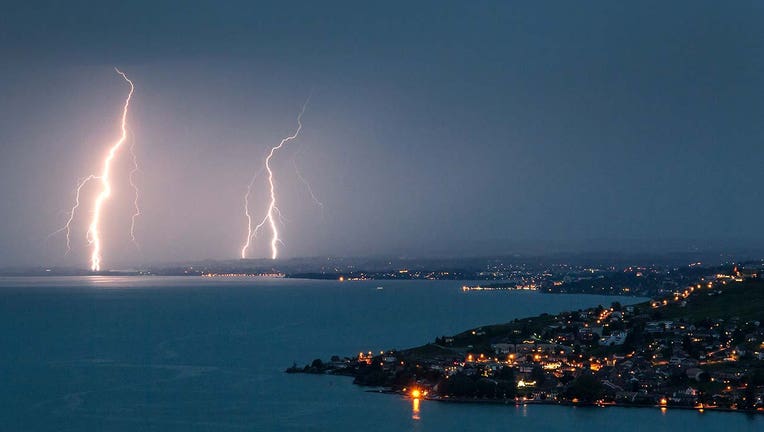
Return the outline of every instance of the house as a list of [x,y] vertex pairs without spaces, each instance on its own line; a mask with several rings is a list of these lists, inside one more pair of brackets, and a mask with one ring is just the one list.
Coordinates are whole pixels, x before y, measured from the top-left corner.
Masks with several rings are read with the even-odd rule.
[[619,332],[614,332],[610,335],[606,337],[602,337],[599,341],[599,345],[604,346],[609,346],[622,345],[625,341],[627,336],[627,332],[623,331],[617,331]]
[[506,343],[495,343],[497,344],[492,344],[491,347],[494,351],[495,353],[500,355],[503,354],[507,354],[515,352],[515,346],[514,344]]
[[686,370],[686,373],[687,377],[696,381],[700,381],[701,379],[701,375],[705,372],[701,369],[697,368],[691,368]]

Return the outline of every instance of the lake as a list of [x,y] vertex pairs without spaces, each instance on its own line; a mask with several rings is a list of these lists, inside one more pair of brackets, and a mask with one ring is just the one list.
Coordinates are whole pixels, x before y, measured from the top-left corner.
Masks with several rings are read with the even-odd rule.
[[510,291],[462,292],[460,281],[324,281],[258,278],[237,279],[180,277],[48,277],[44,278],[0,278],[0,430],[19,431],[343,431],[361,428],[366,431],[400,431],[529,430],[566,431],[583,429],[619,431],[670,431],[764,430],[764,416],[659,409],[468,405],[423,401],[415,408],[412,401],[398,396],[369,393],[346,377],[289,375],[282,372],[295,361],[302,365],[316,358],[414,346],[479,325],[503,322],[520,317],[620,302],[627,305],[640,299],[586,295],[558,295]]

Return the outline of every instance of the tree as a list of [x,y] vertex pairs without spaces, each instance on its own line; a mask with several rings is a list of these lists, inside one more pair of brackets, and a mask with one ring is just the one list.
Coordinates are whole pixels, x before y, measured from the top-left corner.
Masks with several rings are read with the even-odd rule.
[[611,332],[620,331],[626,330],[626,326],[624,322],[619,320],[618,321],[612,322],[610,324],[610,330]]
[[684,370],[676,368],[671,371],[671,375],[669,377],[669,381],[672,386],[684,386],[688,384],[689,380]]
[[516,384],[512,381],[499,381],[497,385],[496,392],[498,397],[505,399],[513,399],[516,395]]
[[495,373],[494,377],[497,381],[496,390],[496,397],[506,399],[511,399],[515,397],[517,391],[515,379],[515,372],[513,368],[506,366],[504,366]]
[[574,378],[569,372],[565,372],[562,377],[559,378],[559,380],[563,385],[567,385],[568,384],[574,380]]
[[756,394],[755,387],[749,382],[743,393],[741,402],[739,407],[744,410],[751,410],[751,411],[755,409],[756,401]]
[[476,381],[476,392],[479,397],[488,398],[495,398],[497,394],[497,384],[495,381],[485,378],[481,378]]
[[496,379],[506,381],[510,381],[514,383],[515,379],[514,369],[508,366],[504,366],[496,372],[495,377]]
[[544,384],[546,377],[545,373],[543,369],[540,365],[535,365],[532,370],[530,375],[531,379],[532,380],[536,382],[539,386]]
[[622,346],[622,352],[629,352],[633,351],[637,349],[645,344],[645,333],[644,331],[645,327],[643,323],[640,323],[633,325],[631,331],[629,331],[627,335],[624,343]]
[[685,352],[687,352],[690,357],[697,358],[699,354],[698,349],[694,343],[689,335],[684,335],[682,342],[682,347]]
[[566,399],[577,399],[581,402],[586,403],[592,403],[601,398],[604,394],[604,387],[598,378],[591,374],[583,374],[571,382],[565,392]]
[[460,372],[451,376],[450,378],[442,380],[439,384],[439,392],[444,395],[460,397],[474,397],[477,389],[475,382],[470,376]]

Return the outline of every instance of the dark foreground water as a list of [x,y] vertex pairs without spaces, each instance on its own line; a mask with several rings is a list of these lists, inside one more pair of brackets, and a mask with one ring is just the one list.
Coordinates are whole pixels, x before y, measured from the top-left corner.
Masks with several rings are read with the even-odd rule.
[[560,431],[583,430],[633,431],[764,431],[764,416],[654,409],[489,406],[446,404],[423,401],[415,412],[412,402],[396,396],[367,393],[344,377],[288,375],[281,372],[294,361],[305,363],[316,357],[413,346],[472,327],[545,312],[554,312],[634,299],[579,295],[552,295],[524,292],[461,292],[459,282],[348,282],[264,279],[218,280],[195,278],[0,278],[0,431],[350,431],[403,431],[528,430]]

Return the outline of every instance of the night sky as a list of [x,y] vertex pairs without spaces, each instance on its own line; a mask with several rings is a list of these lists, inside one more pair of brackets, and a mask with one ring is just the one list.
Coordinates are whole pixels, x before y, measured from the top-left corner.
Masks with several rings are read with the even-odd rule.
[[[63,236],[46,237],[64,223],[77,179],[98,171],[107,146],[118,137],[118,120],[127,85],[112,69],[118,65],[137,85],[129,121],[142,171],[138,175],[143,213],[136,228],[140,250],[128,242],[132,197],[127,180],[129,153],[121,152],[114,170],[114,193],[104,209],[105,266],[205,258],[237,258],[246,232],[242,197],[269,148],[294,130],[301,105],[312,94],[301,135],[273,159],[282,215],[283,257],[330,255],[479,255],[489,253],[612,250],[662,250],[712,246],[727,250],[757,246],[764,241],[764,4],[755,1],[527,2],[394,2],[323,1],[93,2],[4,2],[0,17],[0,265],[87,265],[88,189],[74,226],[72,252],[66,256]],[[252,213],[265,212],[266,186],[262,177],[254,189]],[[268,256],[267,235],[257,239],[252,257]],[[296,172],[303,175],[325,207],[316,206]]]

